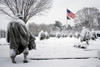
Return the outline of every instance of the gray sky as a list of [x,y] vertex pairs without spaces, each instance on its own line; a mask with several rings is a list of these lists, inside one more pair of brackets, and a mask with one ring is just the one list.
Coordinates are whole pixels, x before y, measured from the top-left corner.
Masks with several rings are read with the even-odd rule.
[[[44,23],[45,24],[55,23],[53,22],[57,20],[60,21],[62,22],[60,23],[66,24],[69,22],[66,22],[66,9],[68,9],[72,11],[74,13],[75,13],[79,10],[85,7],[95,7],[100,10],[100,6],[99,3],[100,5],[100,0],[53,0],[53,4],[51,9],[49,9],[48,13],[44,14],[46,15],[40,16],[36,16],[29,20],[31,21],[28,22],[34,22],[38,24]],[[0,15],[0,29],[6,29],[7,23],[9,22],[9,18],[8,17],[4,17],[4,15]],[[72,23],[70,22],[72,25],[73,23],[72,21]]]

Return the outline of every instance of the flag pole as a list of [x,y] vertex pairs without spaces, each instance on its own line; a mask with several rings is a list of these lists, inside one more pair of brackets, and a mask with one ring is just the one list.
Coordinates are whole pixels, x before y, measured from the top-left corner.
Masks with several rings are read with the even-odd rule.
[[67,13],[67,7],[66,10],[66,25],[68,25]]

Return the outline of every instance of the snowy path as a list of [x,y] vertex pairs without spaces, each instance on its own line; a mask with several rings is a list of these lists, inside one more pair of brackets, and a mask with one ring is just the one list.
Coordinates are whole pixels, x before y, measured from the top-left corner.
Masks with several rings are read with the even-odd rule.
[[[31,53],[30,57],[33,56],[33,58],[82,58],[93,57],[97,57],[97,50],[87,51],[82,50],[84,49],[80,49],[73,47],[75,43],[78,43],[79,41],[79,39],[73,38],[59,38],[61,39],[54,38],[50,38],[52,39],[41,41],[38,40],[36,41],[37,45],[37,50],[36,51],[32,50],[34,51],[30,51],[30,55]],[[97,48],[93,48],[93,45],[92,45],[87,48],[89,49],[95,49]],[[99,40],[98,41],[99,43]]]
[[[100,61],[98,58],[94,58],[99,56],[98,55],[97,50],[93,50],[85,51],[82,49],[74,48],[73,46],[74,44],[79,42],[79,40],[75,38],[61,38],[59,39],[55,38],[51,38],[47,40],[39,41],[37,38],[36,42],[37,46],[37,50],[31,50],[28,57],[29,59],[29,62],[30,63],[24,64],[22,63],[23,59],[23,54],[20,55],[16,57],[16,60],[17,64],[12,64],[9,56],[9,46],[7,45],[0,45],[0,67],[68,67],[66,66],[71,67],[100,67]],[[92,45],[88,46],[88,49],[99,49],[100,47],[100,38],[95,41],[90,41],[90,44]],[[49,58],[49,60],[43,60],[43,58]],[[3,41],[4,39],[1,41],[0,40],[0,44],[2,41],[2,43],[6,42],[5,43],[7,42]],[[61,58],[65,58],[66,59],[61,59]],[[41,60],[36,60],[36,59],[40,59]],[[81,59],[79,59],[79,58],[83,58]],[[32,60],[30,60],[30,59],[34,59]],[[78,58],[77,60],[76,58],[77,58]]]

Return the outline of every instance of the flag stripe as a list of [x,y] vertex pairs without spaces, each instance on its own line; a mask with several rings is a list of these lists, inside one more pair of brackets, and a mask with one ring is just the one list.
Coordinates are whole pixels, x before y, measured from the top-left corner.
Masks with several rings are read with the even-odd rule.
[[67,19],[70,20],[70,19],[67,15]]
[[75,14],[71,12],[71,11],[67,9],[67,16],[73,19],[74,19],[75,15]]

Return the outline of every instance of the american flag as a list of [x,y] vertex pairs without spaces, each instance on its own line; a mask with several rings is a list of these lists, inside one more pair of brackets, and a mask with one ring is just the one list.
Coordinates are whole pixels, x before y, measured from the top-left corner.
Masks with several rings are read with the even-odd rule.
[[73,19],[74,19],[75,15],[75,14],[71,12],[71,11],[67,9],[67,16]]

